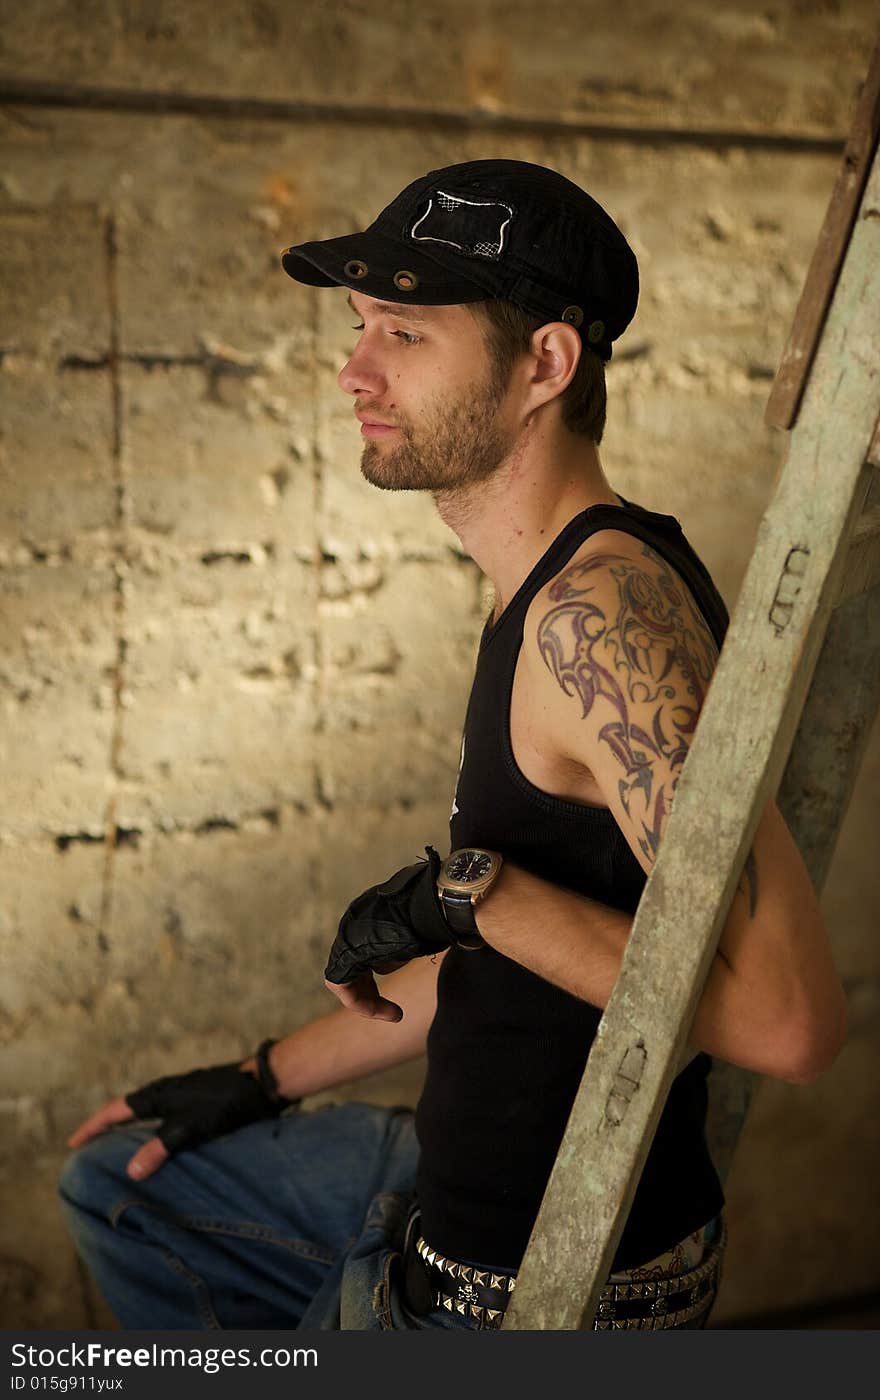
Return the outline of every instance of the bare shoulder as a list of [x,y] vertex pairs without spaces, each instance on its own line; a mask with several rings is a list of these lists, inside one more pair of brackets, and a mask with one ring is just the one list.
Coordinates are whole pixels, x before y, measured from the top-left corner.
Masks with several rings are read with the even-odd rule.
[[523,645],[531,702],[549,746],[557,757],[587,769],[639,862],[647,872],[653,863],[719,655],[715,641],[686,584],[662,556],[642,541],[623,532],[608,530],[592,536],[535,597],[529,611]]
[[616,605],[617,611],[625,610],[630,628],[638,622],[659,627],[665,635],[671,625],[700,634],[700,648],[717,658],[717,649],[709,629],[688,587],[675,569],[652,547],[632,534],[608,528],[591,535],[558,573],[534,596],[528,611],[525,630],[527,641],[539,642],[549,615],[562,606],[568,605],[568,613],[573,616],[581,610],[570,607],[577,599],[581,605],[582,621],[595,609]]

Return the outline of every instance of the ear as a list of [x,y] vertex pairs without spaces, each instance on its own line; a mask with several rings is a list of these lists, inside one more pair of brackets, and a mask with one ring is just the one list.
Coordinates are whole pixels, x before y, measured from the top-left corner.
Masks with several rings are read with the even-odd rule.
[[554,322],[546,325],[534,332],[531,341],[531,354],[534,360],[534,369],[530,385],[535,407],[562,394],[573,378],[582,353],[581,339],[573,326],[565,322]]

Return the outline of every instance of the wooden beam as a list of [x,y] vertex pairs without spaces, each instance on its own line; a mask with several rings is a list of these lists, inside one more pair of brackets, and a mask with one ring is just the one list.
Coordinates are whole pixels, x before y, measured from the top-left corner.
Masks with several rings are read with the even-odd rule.
[[873,53],[837,178],[809,267],[792,326],[765,410],[765,423],[789,430],[795,421],[818,341],[878,140],[880,129],[880,44],[879,40]]

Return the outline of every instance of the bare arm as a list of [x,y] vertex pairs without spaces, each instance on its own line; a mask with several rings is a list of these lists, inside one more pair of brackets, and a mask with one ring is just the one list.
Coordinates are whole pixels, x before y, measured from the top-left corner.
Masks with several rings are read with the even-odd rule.
[[[808,1082],[830,1065],[840,1048],[845,1031],[845,1006],[809,877],[804,869],[800,886],[758,890],[755,904],[748,881],[739,882],[690,1032],[690,1046],[757,1072],[796,1082]],[[630,915],[546,882],[508,863],[488,897],[476,908],[479,930],[491,946],[558,986],[603,1009],[614,986],[633,921]],[[793,860],[801,860],[775,803],[768,804],[756,834],[752,855],[756,873],[785,848]]]
[[[718,655],[714,640],[682,584],[647,545],[641,555],[597,553],[580,558],[535,598],[525,628],[523,655],[532,711],[543,734],[557,752],[592,772],[630,848],[647,874],[652,870]],[[845,1037],[846,1007],[815,892],[799,852],[773,800],[765,807],[724,927],[691,1033],[691,1044],[740,1065],[795,1082],[810,1080],[832,1063]],[[602,1008],[615,982],[632,922],[629,916],[516,871],[506,869],[477,914],[485,940],[532,970]]]
[[[427,1035],[436,1008],[437,980],[444,953],[416,959],[383,979],[382,992],[403,1009],[402,1019],[395,1022],[361,1015],[352,1016],[342,1007],[299,1028],[272,1047],[268,1058],[283,1097],[300,1098],[405,1062],[424,1053]],[[242,1067],[255,1073],[255,1062],[249,1058]]]
[[[427,1034],[436,1009],[436,986],[443,953],[416,959],[383,980],[404,1015],[397,1022],[348,1014],[345,1010],[336,1010],[302,1026],[277,1043],[270,1051],[270,1064],[284,1098],[300,1098],[416,1058],[424,1052]],[[135,1115],[123,1096],[109,1101],[84,1121],[68,1139],[68,1147],[78,1148],[109,1127],[132,1120]],[[152,1137],[133,1154],[126,1166],[129,1175],[140,1180],[153,1174],[167,1160],[168,1152],[158,1136]],[[251,1056],[239,1067],[255,1075],[257,1065]]]

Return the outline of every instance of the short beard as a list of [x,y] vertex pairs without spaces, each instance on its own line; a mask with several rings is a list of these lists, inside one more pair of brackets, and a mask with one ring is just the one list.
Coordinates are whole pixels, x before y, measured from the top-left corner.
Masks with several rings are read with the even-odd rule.
[[408,425],[400,425],[402,440],[393,448],[381,449],[376,443],[368,442],[363,449],[361,471],[366,480],[381,489],[449,492],[484,482],[494,475],[513,447],[513,438],[497,422],[497,411],[507,391],[507,380],[492,366],[487,380],[460,398],[450,397],[436,401],[421,418],[417,430]]

